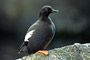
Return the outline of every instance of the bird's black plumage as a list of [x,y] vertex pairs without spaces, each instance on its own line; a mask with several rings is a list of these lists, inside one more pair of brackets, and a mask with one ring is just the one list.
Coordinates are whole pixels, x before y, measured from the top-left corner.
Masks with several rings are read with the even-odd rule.
[[50,20],[49,14],[55,12],[57,12],[57,10],[55,10],[50,6],[45,6],[41,8],[39,16],[39,20],[38,20],[32,25],[31,26],[28,30],[26,35],[25,38],[25,39],[21,47],[20,53],[21,52],[25,52],[29,54],[37,52],[39,50],[45,49],[51,41],[55,34],[55,26],[51,19]]

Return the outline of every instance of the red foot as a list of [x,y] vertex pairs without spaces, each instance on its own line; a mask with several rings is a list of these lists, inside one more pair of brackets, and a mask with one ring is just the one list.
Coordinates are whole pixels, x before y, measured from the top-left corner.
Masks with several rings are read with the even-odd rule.
[[48,51],[46,50],[40,50],[38,51],[34,54],[43,53],[44,55],[48,55]]

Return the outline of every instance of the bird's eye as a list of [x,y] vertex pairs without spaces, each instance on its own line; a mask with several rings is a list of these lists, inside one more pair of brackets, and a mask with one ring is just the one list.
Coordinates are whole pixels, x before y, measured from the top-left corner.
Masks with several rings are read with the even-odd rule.
[[48,7],[48,11],[51,11],[50,7],[49,9]]

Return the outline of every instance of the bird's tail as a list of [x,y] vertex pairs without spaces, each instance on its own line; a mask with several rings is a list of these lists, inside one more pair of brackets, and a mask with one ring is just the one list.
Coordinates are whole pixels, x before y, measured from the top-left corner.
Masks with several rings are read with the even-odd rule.
[[17,54],[21,54],[21,50],[17,52],[19,53]]
[[23,42],[23,44],[19,47],[22,48],[23,46],[27,46],[28,44],[28,42]]

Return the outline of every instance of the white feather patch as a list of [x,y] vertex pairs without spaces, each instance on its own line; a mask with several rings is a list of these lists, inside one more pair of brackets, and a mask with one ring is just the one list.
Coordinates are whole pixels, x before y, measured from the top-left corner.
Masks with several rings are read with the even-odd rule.
[[32,30],[26,34],[24,41],[26,42],[30,41],[28,39],[32,36],[35,30]]

